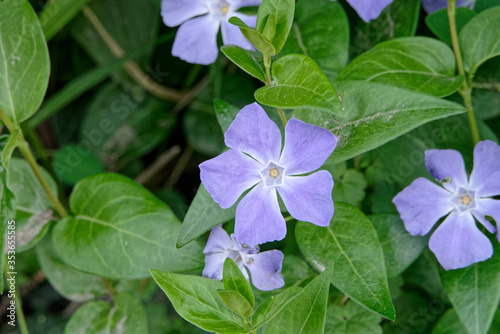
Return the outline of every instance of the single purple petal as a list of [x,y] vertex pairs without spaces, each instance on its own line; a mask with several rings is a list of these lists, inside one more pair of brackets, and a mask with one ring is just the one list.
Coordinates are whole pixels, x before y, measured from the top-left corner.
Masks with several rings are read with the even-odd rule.
[[170,27],[174,27],[179,25],[184,22],[196,16],[206,14],[209,12],[208,1],[206,0],[162,0],[161,5],[161,13],[163,20],[166,25]]
[[500,145],[492,141],[487,140],[479,142],[475,147],[474,152],[474,167],[471,174],[469,184],[470,189],[475,190],[478,197],[487,197],[500,195]]
[[223,276],[223,267],[225,260],[228,256],[227,251],[222,253],[213,253],[205,255],[205,266],[202,273],[202,276],[208,278],[218,280],[222,280]]
[[331,174],[329,172],[322,170],[307,176],[299,176],[285,177],[283,184],[277,187],[279,193],[288,211],[292,217],[298,220],[309,222],[321,226],[329,226],[334,213],[334,209],[332,197],[333,181]]
[[260,244],[271,241],[284,239],[286,232],[286,224],[279,207],[276,191],[273,187],[267,187],[261,182],[254,187],[241,201],[238,205],[236,210],[235,229],[235,234],[238,241],[251,247]]
[[178,57],[187,62],[197,64],[208,65],[216,61],[218,55],[217,40],[217,34],[219,29],[220,23],[219,21],[210,15],[203,16],[192,19],[182,24],[178,30],[173,44],[172,53],[173,56]]
[[[222,21],[222,39],[224,45],[229,44],[236,45],[248,50],[254,50],[254,48],[250,42],[246,39],[237,26],[231,24],[227,21]],[[239,13],[234,13],[234,16],[238,17],[250,27],[255,27],[256,23],[256,16],[252,14],[252,16]]]
[[445,270],[464,268],[474,263],[486,260],[492,256],[493,252],[493,248],[490,241],[477,227],[473,217],[469,212],[458,213],[458,211],[453,211],[435,231],[432,235],[429,241],[429,247]]
[[285,283],[282,274],[281,276],[282,262],[284,257],[282,252],[277,250],[272,250],[256,254],[250,255],[245,259],[245,266],[249,269],[253,285],[258,289],[264,291],[269,291],[283,287]]
[[496,200],[487,198],[488,199],[478,199],[476,202],[476,207],[471,210],[475,218],[491,233],[495,233],[495,228],[490,222],[485,219],[485,216],[491,216],[495,221],[497,226],[498,232],[497,237],[500,243],[500,200]]
[[437,181],[442,183],[445,188],[453,192],[459,188],[468,188],[468,183],[467,174],[465,168],[465,164],[462,156],[458,151],[449,149],[445,150],[432,149],[425,152],[425,163],[428,170]]
[[267,115],[263,108],[257,102],[244,107],[238,114],[228,129],[225,134],[225,142],[228,147],[239,150],[250,155],[261,162],[265,166],[270,162],[278,163],[281,150],[281,134],[278,127]]
[[[446,0],[423,0],[422,3],[425,10],[428,14],[430,14],[438,10],[443,8],[447,8],[447,5],[448,1]],[[459,7],[467,7],[471,9],[473,9],[476,0],[457,0],[456,6]]]
[[239,9],[239,8],[246,7],[260,6],[262,0],[230,0],[232,9],[235,11]]
[[292,117],[288,122],[285,129],[285,142],[283,151],[280,159],[279,164],[284,167],[286,175],[294,175],[308,173],[317,169],[323,165],[336,147],[337,143],[337,139],[335,135],[329,131],[321,127],[305,123]]
[[379,17],[381,13],[387,6],[393,2],[393,0],[346,0],[351,6],[365,22],[368,22],[375,19]]
[[406,230],[412,235],[424,235],[428,233],[439,219],[454,209],[450,199],[452,194],[427,179],[421,177],[415,180],[398,194],[394,197],[393,201],[404,223]]
[[203,251],[205,255],[212,253],[218,253],[225,252],[235,247],[235,244],[226,231],[219,225],[214,227],[211,231],[205,247]]
[[229,208],[234,204],[244,191],[261,181],[260,171],[265,167],[255,160],[236,150],[231,149],[214,158],[208,160],[199,165],[200,169],[200,175],[202,183],[213,198],[223,209]]

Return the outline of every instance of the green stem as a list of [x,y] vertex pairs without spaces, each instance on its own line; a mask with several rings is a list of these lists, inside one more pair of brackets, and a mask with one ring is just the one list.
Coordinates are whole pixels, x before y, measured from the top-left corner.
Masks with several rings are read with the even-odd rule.
[[456,0],[448,0],[448,14],[450,27],[450,31],[454,53],[455,54],[458,71],[460,75],[464,76],[465,80],[459,92],[463,99],[466,107],[471,130],[472,138],[475,145],[480,141],[480,137],[476,119],[471,99],[471,84],[470,79],[466,75],[460,48],[457,31],[456,22]]
[[[264,56],[264,64],[266,71],[266,86],[273,86],[273,84],[270,70],[271,66],[271,57],[268,56]],[[282,122],[285,127],[287,123],[287,118],[282,108],[276,108],[277,111]]]
[[[21,334],[29,334],[28,328],[26,322],[24,314],[22,307],[22,303],[17,282],[15,284],[15,294],[14,298],[16,311],[16,317],[19,327]],[[6,275],[10,271],[8,265],[8,258],[6,254],[5,256],[4,267]]]

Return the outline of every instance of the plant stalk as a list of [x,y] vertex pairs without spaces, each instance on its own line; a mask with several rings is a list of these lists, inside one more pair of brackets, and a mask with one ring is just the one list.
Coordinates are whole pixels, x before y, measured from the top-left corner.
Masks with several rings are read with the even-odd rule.
[[[15,284],[15,295],[14,297],[16,313],[16,317],[19,328],[21,334],[29,334],[28,328],[26,322],[24,314],[22,307],[22,303],[17,282]],[[10,271],[8,265],[8,258],[5,254],[4,268],[6,276],[9,271]]]
[[[273,84],[270,70],[271,66],[271,58],[268,56],[264,56],[264,63],[266,71],[266,86],[273,86]],[[283,124],[283,126],[286,126],[287,122],[287,118],[282,108],[277,108],[276,109]]]

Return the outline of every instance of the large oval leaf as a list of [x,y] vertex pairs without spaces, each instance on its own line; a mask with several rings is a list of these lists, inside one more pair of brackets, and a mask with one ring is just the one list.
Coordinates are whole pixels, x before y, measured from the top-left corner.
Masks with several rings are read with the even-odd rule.
[[67,217],[58,223],[53,232],[53,241],[56,249],[65,262],[82,271],[114,279],[134,279],[148,277],[150,268],[174,271],[190,271],[203,268],[202,247],[198,242],[180,250],[175,249],[175,242],[180,226],[178,220],[169,208],[145,189],[126,177],[114,174],[101,174],[84,179],[77,184],[70,198],[70,206],[74,217]]
[[338,137],[338,146],[328,160],[328,163],[338,163],[375,148],[416,128],[421,125],[430,121],[465,112],[464,107],[458,104],[423,94],[378,83],[345,81],[335,84],[336,89],[341,99],[343,117],[340,121],[331,113],[318,110],[295,110],[296,117],[306,122],[324,127],[332,131]]
[[0,4],[0,107],[11,122],[16,123],[24,121],[34,114],[42,102],[48,83],[50,71],[50,63],[47,45],[38,18],[28,1],[22,0],[2,0]]
[[425,37],[406,37],[384,42],[354,59],[339,75],[338,80],[362,80],[385,83],[401,88],[405,88],[441,97],[449,95],[457,91],[463,82],[463,76],[455,77],[456,65],[454,54],[450,48],[444,43],[434,39]]
[[366,216],[356,208],[342,203],[335,203],[335,213],[329,227],[320,227],[309,223],[299,222],[296,227],[296,236],[298,245],[302,253],[311,265],[321,271],[333,262],[335,266],[332,280],[332,284],[352,299],[367,308],[391,320],[395,320],[395,311],[391,299],[389,291],[382,248],[374,228]]

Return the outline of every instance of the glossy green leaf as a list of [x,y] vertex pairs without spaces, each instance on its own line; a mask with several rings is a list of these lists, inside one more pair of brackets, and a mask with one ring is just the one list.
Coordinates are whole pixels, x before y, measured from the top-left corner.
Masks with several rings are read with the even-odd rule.
[[0,107],[11,123],[19,123],[31,117],[37,110],[41,104],[47,88],[50,71],[50,63],[47,45],[37,16],[27,0],[2,0],[0,6]]
[[233,24],[239,28],[241,32],[250,43],[265,56],[271,56],[276,54],[277,52],[275,48],[272,43],[265,38],[259,31],[253,28],[247,26],[247,24],[243,22],[240,18],[236,17],[229,18],[229,23]]
[[256,78],[260,80],[264,83],[266,83],[266,78],[265,71],[262,67],[257,59],[257,53],[252,51],[246,50],[238,46],[234,45],[225,45],[221,47],[221,50],[227,58],[237,65],[246,72]]
[[223,274],[224,289],[238,292],[248,303],[251,306],[252,310],[255,305],[255,301],[251,286],[236,263],[229,257],[224,261]]
[[319,271],[324,270],[329,264],[334,263],[335,267],[332,280],[332,284],[345,294],[358,303],[367,308],[391,320],[395,320],[395,312],[390,297],[384,261],[382,248],[375,230],[371,223],[361,211],[349,205],[341,203],[335,203],[335,212],[329,227],[321,227],[305,222],[298,222],[295,232],[298,245],[302,253],[308,262]]
[[222,209],[213,199],[203,185],[200,186],[191,204],[181,227],[177,240],[177,248],[183,247],[187,244],[205,233],[215,226],[227,222],[235,217],[236,204],[232,207],[228,209]]
[[148,277],[150,267],[179,272],[198,270],[203,267],[201,244],[195,243],[181,250],[176,249],[174,243],[180,227],[179,222],[168,206],[155,197],[148,191],[133,181],[123,176],[115,174],[100,174],[80,181],[74,189],[70,197],[70,208],[75,217],[68,217],[57,223],[52,236],[55,247],[63,261],[82,271],[114,279],[135,279]]
[[382,334],[382,328],[380,325],[382,318],[376,314],[370,312],[353,302],[349,302],[342,306],[332,304],[328,307],[325,328],[325,334],[364,334],[368,333],[373,334]]
[[459,40],[463,57],[465,69],[469,74],[474,75],[481,64],[493,57],[500,55],[500,26],[498,23],[500,20],[500,7],[494,7],[485,10],[477,15],[464,26],[459,35]]
[[380,214],[369,217],[378,234],[379,239],[384,253],[385,262],[388,278],[390,279],[395,277],[401,273],[414,261],[418,258],[427,244],[427,238],[416,236],[411,236],[405,229],[402,221],[398,214]]
[[[428,15],[425,19],[426,24],[433,33],[441,40],[449,45],[452,45],[450,30],[449,20],[447,8],[444,8]],[[457,32],[459,33],[468,21],[469,22],[477,13],[465,7],[457,7],[456,10],[456,24]]]
[[64,334],[73,334],[81,333],[90,334],[113,333],[147,333],[147,324],[145,311],[139,299],[131,294],[124,293],[118,294],[114,300],[114,306],[104,301],[93,301],[83,305],[73,314],[66,326]]
[[225,133],[241,109],[239,108],[219,99],[214,99],[214,105],[215,113],[220,126],[223,133]]
[[363,80],[384,83],[401,88],[405,88],[440,97],[449,95],[458,90],[463,82],[463,76],[455,76],[456,66],[454,54],[446,44],[431,38],[423,37],[406,37],[385,42],[378,45],[354,59],[338,76],[338,81],[351,80]]
[[174,307],[178,314],[186,320],[201,328],[211,332],[224,333],[231,334],[246,333],[246,327],[242,318],[233,312],[224,304],[217,291],[224,288],[223,283],[211,279],[195,276],[191,276],[176,274],[155,270],[151,270],[151,274],[156,282],[165,293]]
[[334,85],[342,101],[343,117],[339,123],[331,114],[323,111],[301,110],[295,111],[295,116],[303,121],[324,127],[333,132],[338,137],[338,144],[335,150],[327,162],[333,164],[338,163],[375,148],[416,128],[430,121],[466,112],[463,107],[455,103],[433,97],[426,94],[422,94],[378,83],[364,82],[341,82]]
[[51,0],[46,3],[42,9],[41,13],[39,15],[40,22],[46,39],[49,41],[68,23],[78,14],[83,6],[87,4],[91,0],[77,0],[73,1],[61,0]]
[[302,288],[294,287],[290,287],[283,292],[279,294],[273,296],[264,301],[257,309],[252,319],[253,327],[251,327],[255,330],[261,327],[267,323],[272,319],[291,302],[296,300],[296,296],[297,297],[304,293]]
[[314,61],[309,57],[302,55],[288,55],[280,58],[272,64],[272,72],[273,86],[263,87],[259,89],[255,92],[255,97],[258,102],[274,107],[285,108],[312,108],[327,112],[332,115],[340,115],[339,98],[334,88],[329,80]]
[[337,2],[318,0],[301,0],[296,3],[295,18],[290,34],[282,52],[284,54],[298,53],[311,57],[318,65],[330,80],[333,81],[341,70],[344,69],[347,64],[349,56],[349,37],[350,39],[349,23],[347,16],[341,4]]
[[[15,195],[17,204],[16,210],[16,251],[21,252],[29,249],[37,244],[47,232],[49,228],[49,223],[53,218],[52,205],[38,180],[27,162],[24,160],[16,158],[12,158],[9,165],[9,176],[8,181],[9,187]],[[56,197],[58,192],[57,186],[51,175],[42,167],[42,173]]]
[[456,312],[453,308],[451,308],[443,314],[433,329],[431,334],[468,334],[468,332],[460,321]]
[[63,183],[69,185],[74,185],[78,182],[86,177],[105,172],[102,162],[93,154],[89,152],[82,152],[79,145],[71,144],[61,148],[54,153],[52,165],[54,171],[58,179]]
[[46,276],[48,281],[57,292],[67,299],[76,302],[83,302],[95,299],[108,293],[107,290],[101,278],[76,270],[72,267],[62,261],[60,257],[56,252],[53,246],[50,238],[44,238],[36,247],[37,256],[42,269]]
[[264,333],[280,333],[280,332],[293,334],[297,333],[310,334],[324,334],[326,312],[329,290],[331,279],[334,269],[334,264],[327,267],[322,273],[308,284],[300,295],[295,299],[293,303],[289,303],[283,310],[266,325]]
[[272,41],[275,51],[275,53],[279,53],[286,41],[293,22],[294,16],[295,0],[263,0],[259,8],[257,17],[256,28],[258,31],[263,32],[268,19],[271,14],[274,16],[274,21],[276,25],[275,31],[276,31],[275,35]]
[[205,155],[211,156],[215,156],[223,152],[225,148],[223,136],[216,118],[211,109],[207,110],[201,108],[199,109],[191,109],[186,112],[183,117],[182,123],[185,135],[189,145],[197,151]]
[[253,307],[249,303],[239,292],[230,290],[218,290],[217,292],[224,303],[228,307],[237,314],[246,319],[251,315],[253,311]]
[[461,321],[470,334],[486,334],[489,328],[500,302],[500,247],[497,242],[493,240],[494,253],[493,257],[485,261],[473,264],[466,268],[441,272],[441,279],[444,289],[459,317]]

